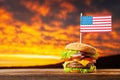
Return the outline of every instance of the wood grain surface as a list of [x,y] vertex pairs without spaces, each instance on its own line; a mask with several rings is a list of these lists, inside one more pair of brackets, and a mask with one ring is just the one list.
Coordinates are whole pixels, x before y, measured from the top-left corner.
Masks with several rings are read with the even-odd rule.
[[93,73],[88,73],[84,74],[80,73],[66,73],[62,70],[64,69],[0,69],[0,80],[2,79],[3,80],[80,80],[78,79],[85,80],[120,80],[120,69],[97,69],[97,71]]

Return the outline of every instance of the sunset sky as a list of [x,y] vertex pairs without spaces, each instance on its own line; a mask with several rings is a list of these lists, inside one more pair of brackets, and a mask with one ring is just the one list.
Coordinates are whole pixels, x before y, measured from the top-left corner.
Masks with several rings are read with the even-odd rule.
[[97,48],[98,52],[99,52],[101,57],[104,56],[120,54],[120,4],[120,0],[0,0],[0,54],[30,54],[55,55],[60,56],[60,53],[64,50],[64,46],[69,43],[74,42],[79,42],[80,30],[80,13],[83,13],[83,15],[90,16],[96,16],[111,15],[112,17],[112,32],[98,33],[83,33],[82,38],[82,42],[85,43],[90,44]]

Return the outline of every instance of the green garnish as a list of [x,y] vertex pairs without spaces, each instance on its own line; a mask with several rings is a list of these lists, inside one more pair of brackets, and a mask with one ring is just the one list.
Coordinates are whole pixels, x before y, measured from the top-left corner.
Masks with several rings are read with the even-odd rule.
[[68,50],[66,51],[61,53],[62,58],[70,58],[72,55],[77,53],[79,51],[72,50]]

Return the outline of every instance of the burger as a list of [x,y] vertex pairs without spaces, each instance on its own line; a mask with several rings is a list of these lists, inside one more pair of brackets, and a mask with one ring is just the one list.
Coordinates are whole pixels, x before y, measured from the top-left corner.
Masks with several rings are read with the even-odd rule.
[[96,65],[95,67],[96,59],[98,59],[98,53],[96,52],[96,48],[90,45],[82,43],[74,42],[75,43],[71,43],[65,46],[66,51],[62,52],[62,58],[64,61],[63,67],[65,72],[77,72],[84,73],[95,72],[96,70]]

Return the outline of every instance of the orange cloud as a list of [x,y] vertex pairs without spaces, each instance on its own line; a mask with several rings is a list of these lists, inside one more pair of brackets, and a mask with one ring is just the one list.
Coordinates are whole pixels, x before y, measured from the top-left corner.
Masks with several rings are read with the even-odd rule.
[[67,2],[63,2],[60,6],[65,9],[69,12],[73,12],[75,10],[75,6],[74,8],[73,4]]
[[63,8],[59,11],[61,12],[57,14],[56,17],[60,18],[61,19],[66,19],[68,14],[69,13],[73,12],[77,9],[73,6],[73,4],[66,2],[62,2],[64,3],[61,3],[60,7]]
[[0,13],[1,17],[0,18],[0,22],[3,22],[4,24],[4,21],[8,21],[12,19],[11,18],[12,14],[8,12],[3,8],[0,8]]
[[88,6],[90,6],[92,2],[92,0],[84,0],[84,3]]
[[46,4],[39,5],[39,3],[35,2],[30,2],[28,1],[24,2],[26,1],[22,2],[30,11],[37,13],[40,15],[45,16],[48,14],[49,14],[50,10],[50,7]]

